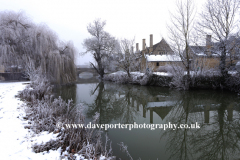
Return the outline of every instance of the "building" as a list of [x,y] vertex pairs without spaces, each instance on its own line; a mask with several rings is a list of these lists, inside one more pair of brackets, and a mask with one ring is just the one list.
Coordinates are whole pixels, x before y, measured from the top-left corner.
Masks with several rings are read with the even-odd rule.
[[153,45],[153,36],[151,33],[150,38],[150,46],[148,47],[146,47],[145,39],[142,40],[142,51],[139,51],[138,44],[137,42],[136,47],[136,51],[141,53],[141,71],[145,73],[146,69],[150,69],[154,71],[158,71],[156,70],[161,66],[176,64],[182,64],[182,61],[180,57],[174,54],[173,50],[171,48],[167,42],[163,39],[160,42]]
[[[218,68],[220,63],[221,50],[220,49],[220,43],[215,43],[211,41],[211,35],[206,35],[206,45],[204,46],[189,46],[189,55],[192,60],[191,69],[194,70],[205,69]],[[235,66],[236,62],[237,64],[238,55],[235,53],[239,52],[235,49],[239,48],[236,43],[238,40],[234,37],[233,36],[229,38],[226,43],[228,43],[227,48],[226,63],[227,67]]]
[[[140,59],[141,65],[141,71],[144,72],[148,69],[155,71],[157,71],[160,66],[173,65],[183,66],[182,58],[175,54],[167,42],[163,38],[160,42],[153,45],[153,36],[151,33],[150,38],[150,43],[149,47],[146,47],[146,42],[144,38],[142,41],[142,49],[143,50],[139,51],[138,42],[136,45],[136,49],[139,54],[140,52],[141,61]],[[192,70],[196,71],[206,69],[206,70],[214,68],[218,68],[220,64],[221,54],[220,43],[214,43],[211,39],[211,35],[206,35],[206,45],[204,46],[190,45],[189,48],[190,68]],[[226,66],[231,69],[235,67],[236,63],[239,61],[240,39],[232,36],[226,41],[227,45]],[[186,54],[186,51],[182,52]],[[185,56],[187,55],[182,55]]]

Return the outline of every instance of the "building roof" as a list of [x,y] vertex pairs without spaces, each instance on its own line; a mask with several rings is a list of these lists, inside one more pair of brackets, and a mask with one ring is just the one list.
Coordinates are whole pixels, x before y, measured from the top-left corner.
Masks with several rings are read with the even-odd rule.
[[[207,49],[206,46],[190,46],[191,49],[194,55],[199,56],[205,57],[209,55],[205,54],[207,53]],[[215,45],[211,47],[210,52],[211,52],[211,56],[217,57],[221,55],[221,51],[219,50],[217,46],[215,46]]]
[[206,47],[204,46],[189,46],[191,49],[194,55],[201,56],[206,56],[208,55],[204,52],[206,51]]
[[169,52],[173,52],[173,51],[169,45],[165,40],[163,37],[162,40],[158,43],[154,45],[153,46],[153,51],[155,51],[158,45],[160,45],[162,50],[168,51]]
[[[159,49],[158,45],[159,47],[160,45],[160,49],[168,52],[172,52],[173,54],[173,51],[169,45],[165,40],[163,37],[162,40],[159,42],[153,45],[153,51],[152,51],[153,53],[156,49],[157,51],[157,47]],[[149,51],[150,47],[145,48]]]
[[162,120],[167,116],[170,111],[171,111],[172,107],[176,105],[176,102],[172,101],[166,101],[162,102],[148,102],[147,104],[147,108],[152,110],[159,115],[159,118],[160,116]]

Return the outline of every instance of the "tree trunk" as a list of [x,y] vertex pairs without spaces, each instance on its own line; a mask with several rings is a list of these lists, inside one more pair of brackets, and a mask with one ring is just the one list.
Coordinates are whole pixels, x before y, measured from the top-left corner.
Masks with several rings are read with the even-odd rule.
[[99,60],[98,61],[98,71],[100,72],[98,72],[100,76],[101,81],[102,80],[104,76],[104,69],[102,65],[101,59]]
[[227,77],[226,62],[226,47],[224,46],[222,51],[220,59],[220,63],[219,67],[221,72],[222,77],[225,78]]
[[127,72],[129,79],[131,75],[130,74],[130,69],[128,67]]

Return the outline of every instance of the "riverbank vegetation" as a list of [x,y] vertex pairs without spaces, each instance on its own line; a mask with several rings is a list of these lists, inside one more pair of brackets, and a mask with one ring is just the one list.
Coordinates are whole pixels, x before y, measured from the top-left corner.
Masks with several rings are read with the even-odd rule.
[[[116,158],[112,154],[111,148],[108,137],[106,137],[106,141],[104,144],[103,142],[101,129],[90,129],[77,127],[77,128],[72,127],[67,129],[66,124],[85,124],[85,117],[82,110],[83,108],[82,104],[75,105],[72,100],[64,101],[61,97],[55,98],[52,91],[52,86],[49,81],[45,78],[32,80],[31,84],[27,88],[20,92],[19,97],[27,103],[26,115],[25,119],[29,121],[30,125],[24,127],[32,130],[33,132],[37,134],[44,131],[53,132],[54,134],[58,134],[56,140],[52,140],[46,143],[42,144],[37,144],[32,147],[34,152],[38,153],[51,150],[56,150],[61,147],[61,158],[67,157],[69,159],[97,159],[101,158],[110,160]],[[97,112],[93,118],[92,124],[97,124],[98,122],[99,115]]]

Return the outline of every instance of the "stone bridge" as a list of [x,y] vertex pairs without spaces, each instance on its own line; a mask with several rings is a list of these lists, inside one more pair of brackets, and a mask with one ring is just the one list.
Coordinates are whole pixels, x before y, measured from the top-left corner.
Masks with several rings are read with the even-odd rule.
[[87,82],[91,83],[92,81],[96,82],[94,81],[98,79],[95,78],[99,75],[98,74],[94,68],[78,68],[76,69],[77,77],[77,81],[80,82],[85,82],[85,80],[87,84]]

